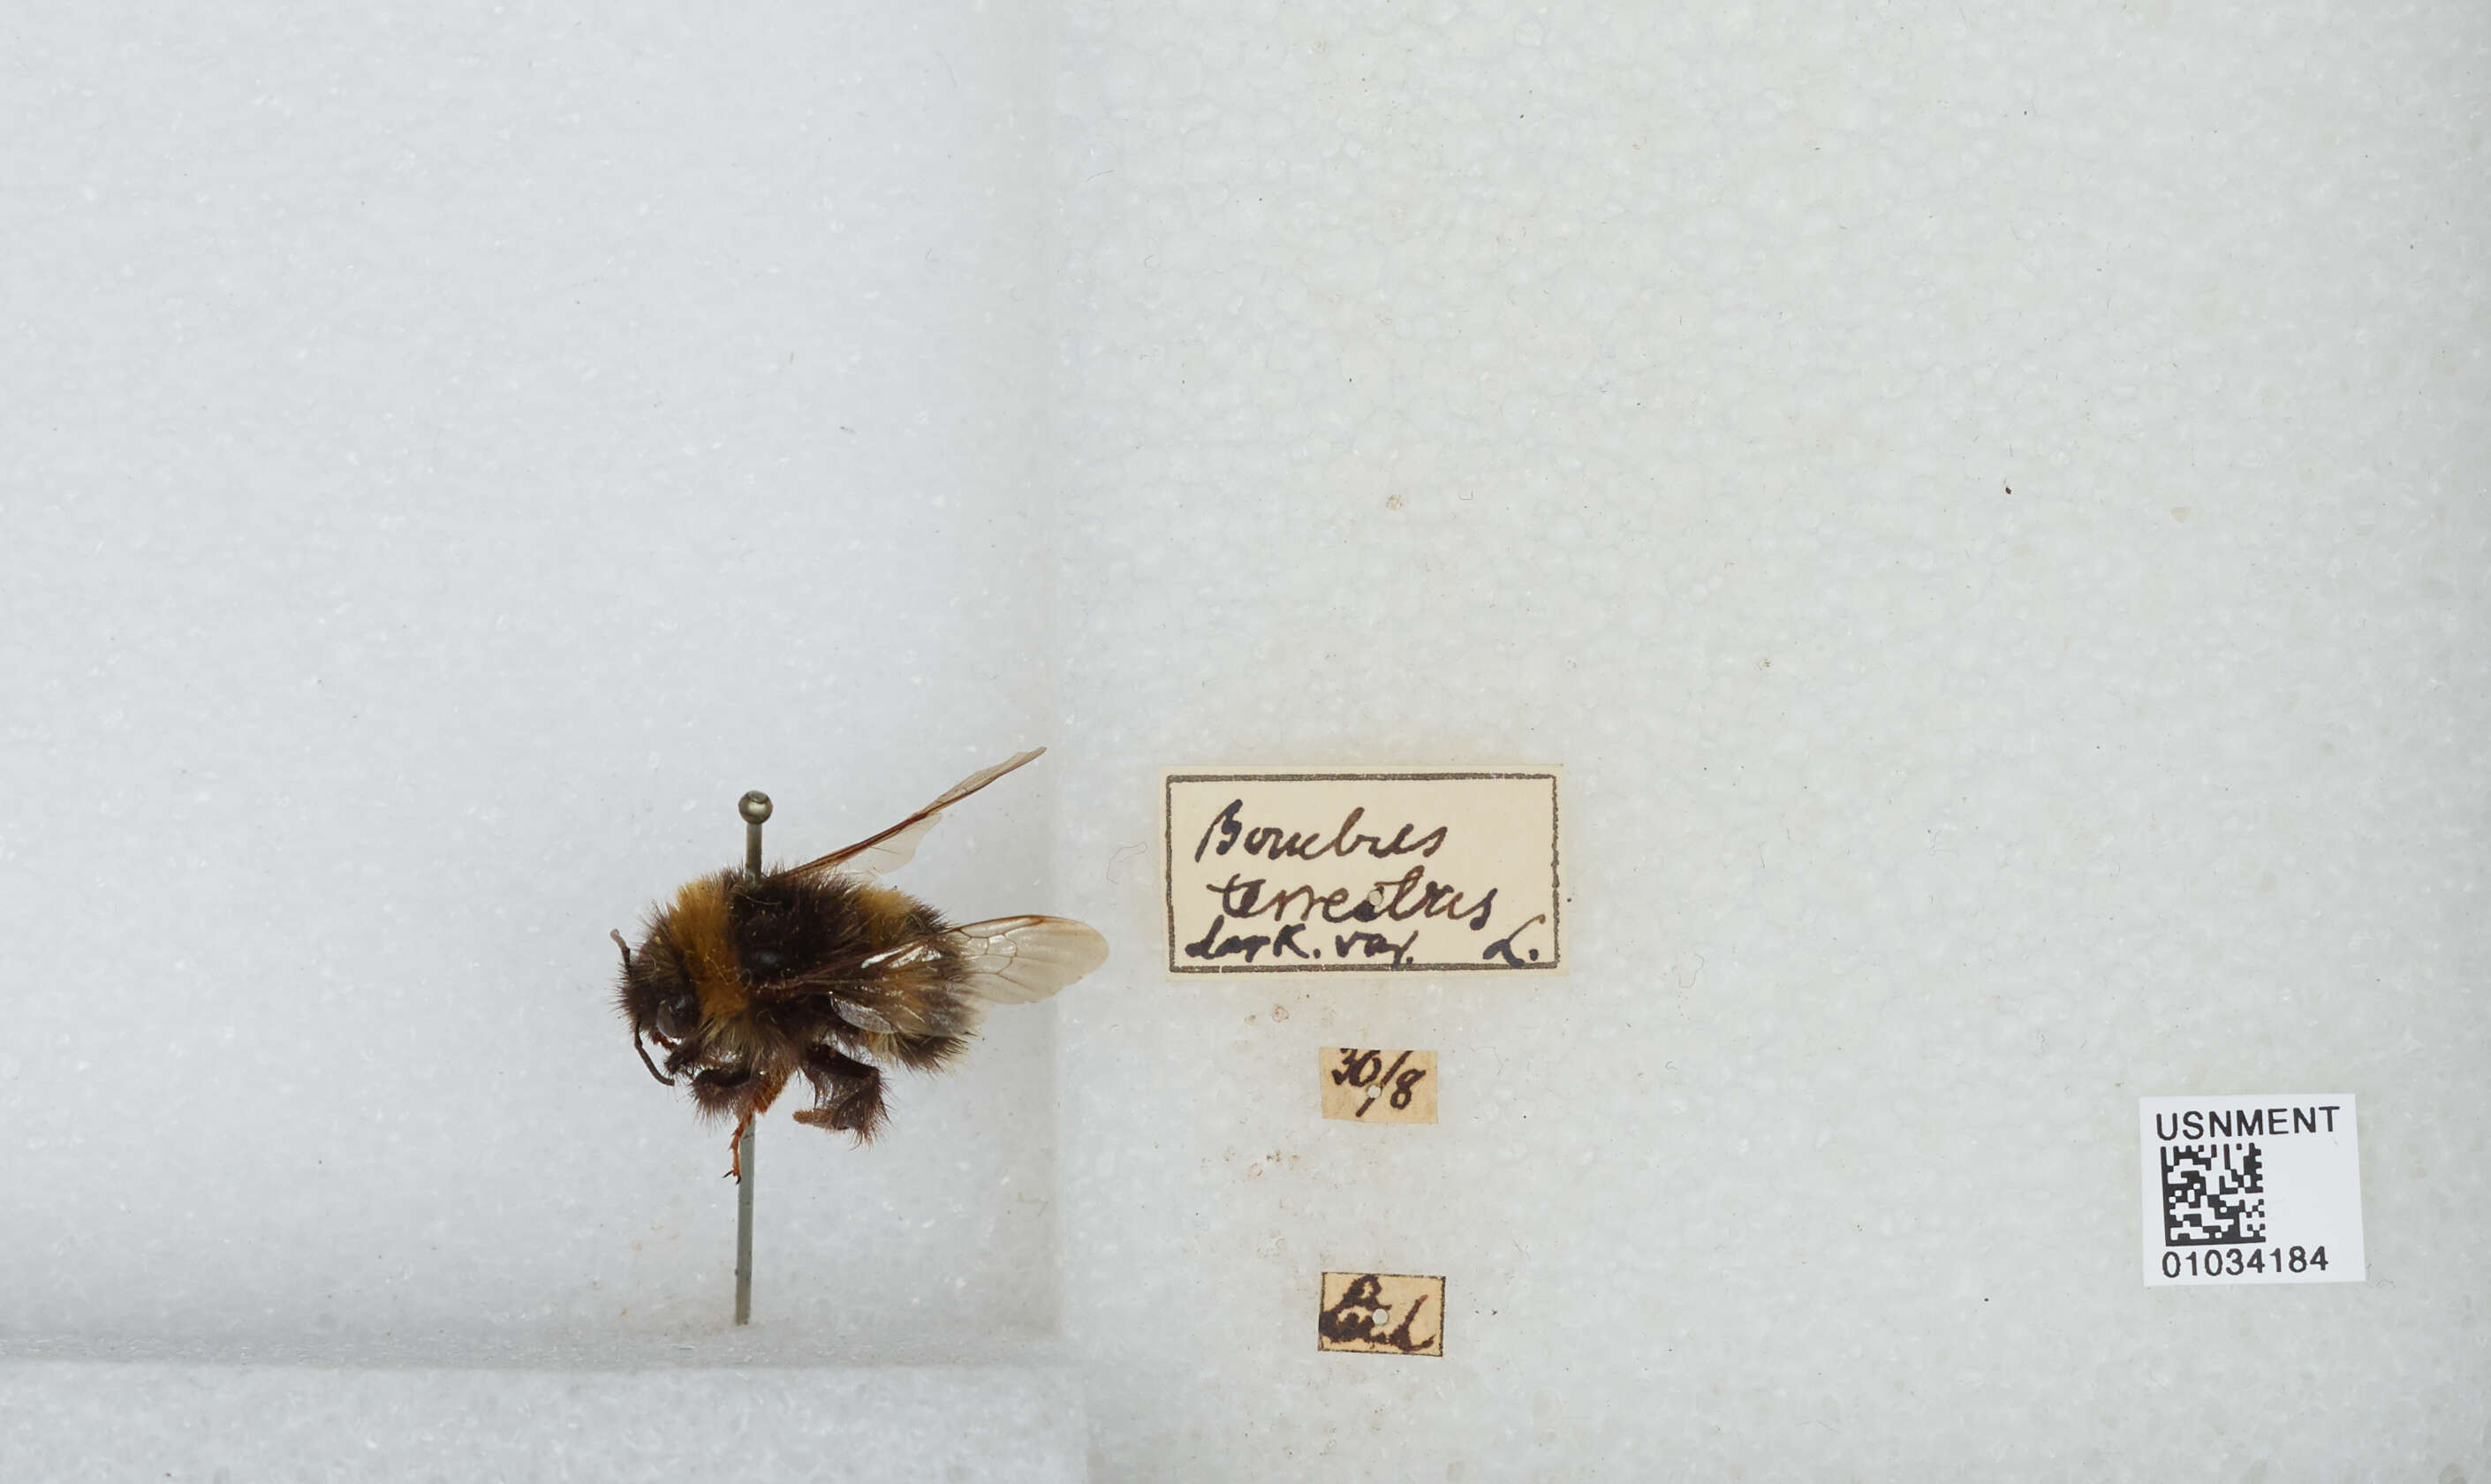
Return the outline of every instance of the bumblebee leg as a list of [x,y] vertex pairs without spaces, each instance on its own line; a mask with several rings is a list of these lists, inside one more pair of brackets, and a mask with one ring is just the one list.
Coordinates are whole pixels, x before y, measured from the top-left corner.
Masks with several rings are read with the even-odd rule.
[[760,1077],[757,1086],[751,1091],[747,1120],[767,1113],[784,1089],[792,1074],[783,1070],[765,1074]]
[[882,1076],[879,1069],[827,1046],[817,1045],[807,1049],[801,1069],[815,1090],[816,1107],[795,1114],[797,1120],[813,1126],[853,1133],[860,1143],[869,1142],[879,1130],[884,1117]]
[[747,1112],[735,1125],[730,1137],[730,1170],[726,1178],[742,1180],[741,1161],[741,1149],[744,1136],[751,1124],[753,1116]]
[[893,1053],[901,1063],[913,1069],[924,1071],[942,1070],[952,1065],[967,1048],[969,1037],[963,1034],[924,1034],[894,1036]]

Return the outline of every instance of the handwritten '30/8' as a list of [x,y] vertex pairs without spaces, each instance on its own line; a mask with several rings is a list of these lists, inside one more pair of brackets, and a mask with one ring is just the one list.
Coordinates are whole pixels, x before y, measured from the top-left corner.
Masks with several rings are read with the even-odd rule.
[[1342,1065],[1330,1073],[1333,1085],[1363,1088],[1367,1092],[1352,1117],[1363,1118],[1377,1102],[1387,1086],[1393,1090],[1387,1100],[1394,1110],[1406,1110],[1410,1105],[1416,1086],[1428,1075],[1422,1067],[1403,1068],[1413,1053],[1403,1049],[1388,1069],[1383,1066],[1381,1050],[1342,1049]]

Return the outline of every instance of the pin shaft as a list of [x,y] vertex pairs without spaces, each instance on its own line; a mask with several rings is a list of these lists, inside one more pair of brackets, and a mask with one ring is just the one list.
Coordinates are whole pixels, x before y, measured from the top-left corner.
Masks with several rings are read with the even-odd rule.
[[738,1215],[735,1307],[734,1324],[747,1326],[750,1323],[751,1298],[754,1178],[754,1130],[755,1121],[747,1124],[741,1136],[739,1152]]
[[[738,1183],[738,1218],[734,1324],[745,1326],[750,1322],[756,1119],[747,1120],[740,1134],[737,1152]],[[763,876],[762,827],[772,814],[772,803],[766,794],[755,791],[745,794],[739,802],[739,812],[746,822],[746,870],[748,877],[757,881]]]

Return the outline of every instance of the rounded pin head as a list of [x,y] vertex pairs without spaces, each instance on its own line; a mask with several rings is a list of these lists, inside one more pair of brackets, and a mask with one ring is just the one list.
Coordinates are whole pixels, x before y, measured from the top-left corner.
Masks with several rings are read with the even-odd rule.
[[772,802],[767,795],[758,791],[751,791],[744,795],[739,803],[739,810],[743,818],[749,823],[757,825],[767,821],[771,816],[773,808]]

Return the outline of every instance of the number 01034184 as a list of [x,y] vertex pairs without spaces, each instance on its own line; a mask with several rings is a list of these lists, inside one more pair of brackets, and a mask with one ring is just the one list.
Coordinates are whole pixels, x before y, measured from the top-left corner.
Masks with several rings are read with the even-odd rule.
[[1434,1051],[1320,1047],[1318,1076],[1323,1118],[1371,1123],[1433,1123],[1437,1121],[1437,1059]]

